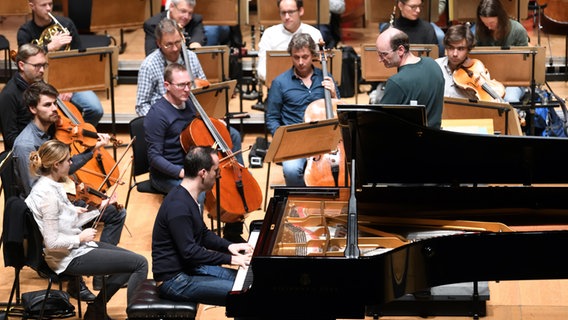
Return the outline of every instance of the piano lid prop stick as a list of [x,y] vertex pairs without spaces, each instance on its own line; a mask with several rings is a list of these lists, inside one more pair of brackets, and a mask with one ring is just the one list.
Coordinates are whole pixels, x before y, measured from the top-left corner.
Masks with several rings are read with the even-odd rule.
[[349,208],[347,226],[347,245],[344,254],[346,258],[355,259],[359,258],[360,252],[358,245],[358,234],[357,229],[358,225],[357,212],[357,206],[355,192],[355,159],[352,159],[351,166],[351,186],[349,204]]

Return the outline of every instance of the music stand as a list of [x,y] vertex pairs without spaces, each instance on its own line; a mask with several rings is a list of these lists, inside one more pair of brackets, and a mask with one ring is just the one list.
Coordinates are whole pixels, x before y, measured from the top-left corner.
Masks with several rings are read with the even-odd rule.
[[527,126],[529,129],[529,134],[534,136],[534,125],[533,121],[536,104],[536,85],[545,83],[545,62],[546,56],[544,47],[512,47],[508,48],[492,47],[477,47],[470,52],[469,57],[481,60],[488,70],[490,70],[491,77],[507,86],[526,86],[531,88],[531,102],[528,108]]
[[270,176],[270,167],[272,162],[279,162],[309,157],[315,155],[329,153],[337,149],[337,145],[341,139],[341,131],[337,119],[329,119],[320,121],[308,123],[303,123],[279,127],[274,134],[273,138],[263,161],[268,163],[266,184],[265,191],[265,200],[264,207],[266,211]]
[[[266,53],[266,75],[265,84],[267,88],[270,88],[271,82],[279,75],[292,67],[292,64],[290,55],[287,51],[277,50],[268,50]],[[327,66],[328,66],[328,72],[332,75],[338,86],[342,85],[341,84],[342,70],[341,66],[342,62],[342,51],[338,49],[332,49]],[[313,62],[314,66],[321,69],[321,61],[316,57],[314,57]]]
[[94,32],[99,31],[105,31],[114,28],[120,28],[120,53],[124,52],[127,44],[124,41],[124,28],[141,28],[148,15],[151,0],[122,0],[118,1],[114,0],[92,0],[90,31]]
[[467,99],[445,97],[442,119],[490,119],[492,123],[495,132],[504,135],[508,135],[523,136],[522,132],[516,112],[510,104],[505,103],[482,101],[471,101]]
[[209,0],[206,2],[202,2],[195,6],[195,13],[200,15],[207,18],[203,20],[203,25],[224,25],[233,26],[243,24],[249,24],[249,19],[248,0]]
[[[114,93],[114,78],[113,53],[117,49],[114,47],[101,47],[99,48],[89,48],[83,51],[74,50],[51,52],[47,54],[48,62],[50,66],[45,72],[44,76],[44,80],[54,86],[60,92],[70,92],[90,90],[109,90],[111,102],[111,133],[116,136],[116,123]],[[116,147],[113,147],[114,157],[116,160]]]
[[[304,14],[302,17],[302,22],[310,25],[325,24],[329,24],[329,0],[317,0],[315,1],[304,1]],[[257,1],[258,19],[259,24],[266,26],[270,26],[282,23],[278,7],[274,1],[261,1]]]
[[[233,92],[235,88],[237,80],[232,80],[214,84],[207,87],[192,89],[192,92],[199,101],[199,102],[209,117],[219,119],[225,118],[229,112],[229,92]],[[220,95],[223,90],[226,95]]]
[[221,82],[226,80],[229,72],[229,47],[225,45],[221,45],[217,46],[208,46],[192,49],[197,56],[204,71],[208,81],[213,82]]

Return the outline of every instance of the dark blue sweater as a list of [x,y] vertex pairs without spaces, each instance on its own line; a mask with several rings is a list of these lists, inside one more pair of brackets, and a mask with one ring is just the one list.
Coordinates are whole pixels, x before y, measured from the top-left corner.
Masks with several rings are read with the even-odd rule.
[[180,142],[180,134],[195,117],[195,108],[190,102],[186,103],[186,107],[183,111],[177,109],[163,97],[151,107],[146,116],[144,122],[144,126],[148,148],[148,157],[151,173],[156,173],[174,178],[178,178],[180,172],[183,167],[183,161],[185,154]]
[[185,188],[181,186],[177,186],[168,193],[163,202],[156,217],[152,235],[152,270],[155,281],[164,281],[169,279],[181,272],[191,274],[191,268],[202,265],[213,265],[230,264],[231,256],[228,252],[228,247],[231,243],[223,239],[207,228],[202,218],[198,205]]

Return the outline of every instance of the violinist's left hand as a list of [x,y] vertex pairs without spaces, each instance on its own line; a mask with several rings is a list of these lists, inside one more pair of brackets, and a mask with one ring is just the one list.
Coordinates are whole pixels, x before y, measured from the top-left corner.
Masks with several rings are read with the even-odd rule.
[[98,133],[98,140],[96,144],[95,145],[94,149],[97,149],[104,146],[108,145],[108,144],[110,141],[110,135],[101,133]]
[[322,82],[322,87],[323,85],[325,89],[329,90],[331,94],[331,98],[333,99],[337,98],[336,90],[334,81],[333,80],[331,77],[326,76]]

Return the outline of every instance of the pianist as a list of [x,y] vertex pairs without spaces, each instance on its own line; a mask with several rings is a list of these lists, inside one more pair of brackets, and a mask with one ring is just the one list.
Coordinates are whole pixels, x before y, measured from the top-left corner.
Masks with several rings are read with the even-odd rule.
[[219,159],[215,150],[208,147],[192,147],[184,158],[184,169],[185,175],[180,185],[172,189],[163,201],[156,218],[152,236],[152,249],[153,273],[160,295],[164,298],[177,301],[184,300],[213,305],[225,306],[227,293],[231,290],[237,273],[237,269],[225,268],[220,265],[232,265],[247,268],[251,260],[253,248],[249,243],[233,243],[221,238],[207,228],[202,218],[197,200],[199,193],[211,190],[219,173]]

